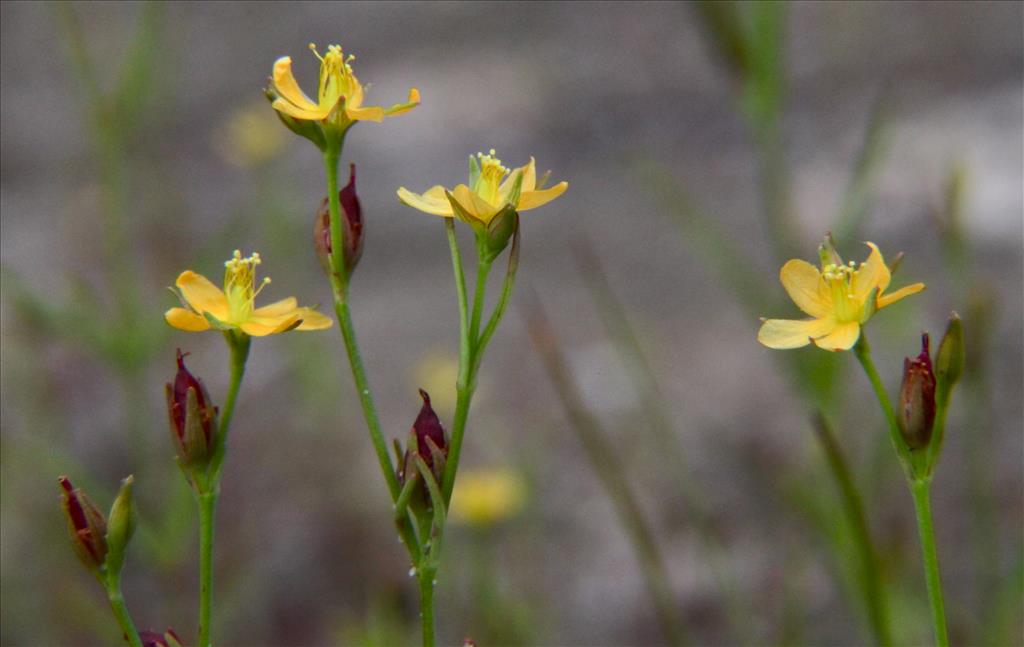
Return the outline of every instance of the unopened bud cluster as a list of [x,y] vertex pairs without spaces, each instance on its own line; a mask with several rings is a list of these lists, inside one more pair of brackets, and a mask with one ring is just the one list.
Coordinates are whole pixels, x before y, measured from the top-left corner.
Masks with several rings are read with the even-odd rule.
[[61,489],[61,503],[68,525],[69,532],[74,550],[84,564],[99,577],[105,574],[119,574],[123,565],[125,550],[135,530],[136,516],[132,492],[133,476],[125,478],[110,511],[109,518],[105,517],[91,500],[81,489],[74,487],[66,475],[58,478]]

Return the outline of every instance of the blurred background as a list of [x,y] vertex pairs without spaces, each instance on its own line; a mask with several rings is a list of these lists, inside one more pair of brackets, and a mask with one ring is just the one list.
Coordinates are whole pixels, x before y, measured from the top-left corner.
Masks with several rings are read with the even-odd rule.
[[[465,181],[466,155],[494,147],[508,167],[533,157],[571,189],[552,205],[523,214],[521,267],[512,306],[484,361],[459,473],[508,474],[517,493],[502,511],[453,520],[438,585],[439,638],[447,645],[472,635],[480,645],[642,645],[664,641],[632,546],[593,464],[559,394],[572,388],[617,459],[665,563],[676,610],[692,644],[852,644],[871,642],[848,523],[808,415],[823,410],[863,497],[898,644],[926,644],[931,632],[912,507],[879,410],[851,354],[769,350],[756,343],[757,316],[796,317],[776,277],[782,260],[816,258],[816,245],[831,228],[847,258],[865,259],[864,239],[906,254],[894,284],[924,281],[929,290],[878,315],[868,327],[880,372],[895,394],[904,356],[916,355],[922,329],[940,337],[951,309],[962,313],[969,346],[969,371],[955,397],[932,497],[952,640],[969,645],[1022,644],[1022,362],[1022,4],[950,2],[751,5],[660,3],[436,3],[0,4],[2,147],[2,365],[0,642],[6,645],[99,645],[119,642],[101,591],[72,554],[58,503],[56,476],[66,474],[106,510],[121,477],[134,472],[142,522],[126,569],[125,596],[140,628],[176,628],[189,643],[195,631],[197,533],[193,500],[173,460],[162,393],[180,346],[219,403],[227,386],[227,349],[220,337],[169,330],[161,314],[177,302],[165,288],[187,267],[216,279],[233,249],[262,252],[268,300],[295,294],[302,303],[331,302],[310,242],[313,215],[325,192],[319,152],[278,125],[261,92],[276,57],[291,54],[301,86],[314,88],[318,65],[306,45],[339,43],[352,54],[370,104],[392,105],[417,86],[424,102],[408,115],[351,130],[342,164],[357,163],[367,243],[351,289],[354,318],[388,437],[404,437],[419,408],[418,385],[430,390],[441,417],[450,425],[458,338],[455,294],[442,222],[399,204],[393,192]],[[406,644],[418,640],[417,599],[336,331],[257,339],[236,414],[218,516],[216,554],[217,634],[224,645]],[[542,304],[572,377],[556,389],[530,342],[528,304]]]

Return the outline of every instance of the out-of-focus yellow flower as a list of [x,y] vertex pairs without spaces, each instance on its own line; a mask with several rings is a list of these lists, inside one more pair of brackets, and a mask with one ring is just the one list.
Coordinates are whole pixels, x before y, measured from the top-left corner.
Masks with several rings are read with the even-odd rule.
[[320,121],[327,119],[337,108],[339,121],[345,126],[356,121],[382,121],[385,116],[394,116],[408,111],[420,104],[420,95],[416,88],[410,89],[407,102],[386,108],[378,106],[363,106],[364,88],[353,73],[350,63],[355,57],[351,55],[345,57],[340,45],[329,45],[326,55],[322,56],[317,52],[315,44],[310,44],[310,49],[321,62],[317,100],[310,99],[300,88],[292,72],[292,59],[288,56],[281,57],[274,63],[272,77],[272,89],[276,97],[272,105],[274,109],[297,120]]
[[514,516],[522,509],[526,498],[526,486],[519,474],[507,468],[494,468],[483,470],[463,470],[459,473],[449,509],[449,517],[469,525],[482,526],[489,526]]
[[813,342],[818,347],[833,351],[847,350],[853,347],[860,335],[860,328],[876,311],[924,289],[924,283],[916,283],[884,295],[892,275],[875,243],[867,242],[872,251],[867,260],[858,266],[852,261],[844,265],[829,245],[822,246],[822,271],[800,259],[789,260],[781,269],[780,279],[789,295],[798,307],[813,318],[802,320],[766,319],[758,332],[758,341],[768,347],[778,349],[798,348]]
[[441,185],[436,185],[419,195],[402,187],[397,190],[398,197],[405,204],[426,213],[446,217],[459,217],[471,224],[478,223],[487,226],[501,212],[509,206],[517,212],[533,209],[552,201],[566,191],[568,184],[565,180],[547,189],[537,185],[535,161],[532,157],[524,167],[511,170],[503,166],[492,148],[487,155],[480,153],[470,157],[469,183],[456,185],[450,192]]
[[[413,384],[422,388],[430,394],[434,408],[443,415],[453,413],[456,403],[456,385],[459,367],[457,356],[437,350],[426,352],[416,363],[412,372]],[[479,397],[480,391],[479,385],[476,391]]]
[[244,259],[239,250],[235,250],[232,258],[225,262],[224,289],[220,289],[203,276],[190,270],[181,273],[175,283],[184,306],[172,308],[165,313],[165,319],[172,326],[185,331],[203,331],[213,328],[224,330],[237,329],[251,336],[263,336],[293,330],[316,330],[328,328],[333,324],[331,319],[308,307],[298,307],[295,297],[289,297],[260,308],[254,308],[255,296],[272,281],[267,277],[256,287],[256,266],[262,262],[258,252]]
[[229,162],[243,168],[258,166],[274,158],[283,148],[286,142],[285,135],[273,114],[266,112],[266,104],[262,101],[244,106],[232,112],[222,124],[214,136],[214,147]]

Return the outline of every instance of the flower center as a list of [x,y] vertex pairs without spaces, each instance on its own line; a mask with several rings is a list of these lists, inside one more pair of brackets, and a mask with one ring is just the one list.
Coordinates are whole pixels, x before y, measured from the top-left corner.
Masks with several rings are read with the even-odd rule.
[[261,263],[260,255],[255,252],[249,257],[243,258],[239,250],[234,250],[232,258],[225,262],[224,291],[228,304],[229,323],[240,323],[245,321],[253,314],[255,296],[267,285],[271,283],[270,277],[264,277],[257,288],[256,283],[256,266]]
[[318,101],[321,106],[333,105],[343,96],[347,96],[351,91],[350,79],[352,75],[351,61],[355,60],[355,56],[350,54],[346,60],[340,45],[329,45],[326,55],[322,56],[318,53],[314,43],[310,43],[309,47],[313,54],[321,61],[321,65],[318,94]]
[[510,173],[510,169],[503,166],[500,160],[496,158],[495,150],[491,149],[488,154],[477,153],[478,162],[480,169],[480,175],[473,189],[475,193],[492,205],[497,205],[499,198],[499,191],[502,180]]
[[862,305],[856,300],[852,291],[852,278],[858,274],[860,270],[852,260],[846,265],[831,263],[824,265],[822,272],[823,277],[830,288],[834,307],[834,313],[838,321],[843,322],[858,320]]

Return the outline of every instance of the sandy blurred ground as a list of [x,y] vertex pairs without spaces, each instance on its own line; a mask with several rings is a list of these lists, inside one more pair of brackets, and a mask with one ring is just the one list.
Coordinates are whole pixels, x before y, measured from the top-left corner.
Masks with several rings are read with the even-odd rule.
[[[561,333],[585,396],[613,435],[658,531],[685,619],[702,643],[731,643],[720,594],[657,455],[634,425],[636,402],[568,249],[582,239],[597,249],[641,336],[671,408],[691,470],[730,539],[726,550],[751,611],[755,642],[780,642],[790,613],[809,644],[848,644],[863,635],[860,617],[836,584],[835,567],[821,538],[774,487],[821,468],[803,408],[780,375],[776,355],[755,343],[756,326],[685,239],[638,169],[652,161],[666,168],[771,278],[776,272],[759,219],[756,158],[729,81],[709,49],[691,6],[669,3],[166,4],[157,42],[160,77],[149,130],[132,145],[131,214],[126,255],[153,321],[173,302],[164,289],[187,266],[214,276],[233,247],[261,250],[274,295],[327,304],[331,296],[306,243],[312,215],[324,192],[316,149],[292,136],[277,158],[257,169],[237,167],[219,153],[218,136],[234,109],[257,102],[274,58],[290,53],[302,85],[311,87],[317,68],[306,43],[343,43],[375,103],[392,104],[416,85],[424,105],[384,124],[359,124],[348,137],[344,160],[356,162],[368,237],[353,289],[354,316],[386,430],[400,437],[416,414],[419,362],[458,351],[454,293],[441,222],[400,205],[393,190],[462,182],[466,155],[494,147],[506,164],[523,164],[530,155],[572,185],[562,200],[524,216],[520,287],[536,290]],[[965,447],[977,442],[995,504],[997,567],[1008,571],[1020,556],[1022,486],[1022,8],[1018,3],[800,3],[790,7],[787,53],[791,81],[785,125],[795,207],[808,257],[837,210],[873,101],[886,88],[894,106],[889,142],[865,231],[886,250],[907,252],[899,279],[927,282],[929,291],[872,326],[876,358],[892,387],[921,327],[940,332],[954,302],[933,217],[948,170],[960,163],[968,170],[966,225],[976,249],[976,272],[997,297],[991,424],[979,429],[954,411],[934,496],[948,602],[955,627],[971,627],[981,559],[969,551],[973,519]],[[235,421],[218,529],[218,591],[226,604],[218,632],[233,644],[325,644],[352,640],[374,610],[394,606],[411,621],[415,601],[335,332],[258,340]],[[217,336],[169,333],[134,397],[86,346],[27,327],[5,294],[2,304],[2,643],[12,645],[101,644],[114,639],[99,592],[73,560],[56,503],[55,476],[63,472],[109,492],[124,473],[135,472],[144,516],[183,515],[185,530],[164,556],[139,549],[132,557],[125,591],[141,625],[193,631],[194,551],[189,507],[166,512],[180,488],[165,431],[162,384],[172,376],[175,346],[194,352],[193,366],[217,395],[226,387],[226,351]],[[526,640],[543,644],[649,644],[660,639],[628,544],[583,457],[513,308],[486,359],[466,445],[466,466],[513,465],[531,484],[529,511],[482,541],[466,530],[455,530],[439,595],[440,636],[452,643],[477,626],[469,554],[493,550],[502,588],[537,628]],[[95,163],[80,96],[54,6],[6,2],[0,6],[2,268],[48,300],[65,302],[79,281],[97,290],[96,312],[110,310]],[[91,54],[111,81],[141,10],[135,4],[77,4]],[[913,564],[917,558],[910,504],[893,460],[873,490],[871,515],[881,543]],[[850,370],[850,403],[839,430],[853,458],[863,465],[882,426],[861,375]],[[914,566],[899,580],[897,604],[919,614],[923,586]],[[143,435],[128,435],[123,411],[135,396]]]

